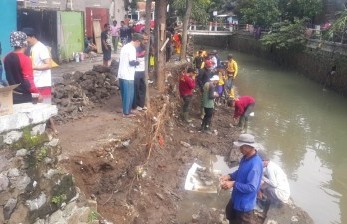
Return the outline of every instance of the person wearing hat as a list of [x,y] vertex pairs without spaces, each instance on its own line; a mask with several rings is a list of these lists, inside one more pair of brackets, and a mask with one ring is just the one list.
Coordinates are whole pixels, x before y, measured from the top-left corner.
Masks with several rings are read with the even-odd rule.
[[[13,100],[15,104],[28,102],[32,102],[32,93],[38,94],[39,92],[34,82],[32,63],[30,58],[24,54],[27,47],[27,36],[24,32],[17,31],[10,33],[10,43],[14,50],[5,56],[4,61],[4,67],[6,74],[6,78],[10,86],[18,84],[20,85],[14,89]],[[38,99],[41,100],[41,98]]]
[[219,96],[217,92],[215,92],[216,86],[218,83],[219,79],[218,75],[214,75],[210,80],[210,81],[205,83],[203,89],[202,106],[203,104],[205,114],[202,121],[201,130],[209,134],[211,133],[210,128],[212,120],[214,107],[214,99]]
[[192,68],[188,68],[186,74],[184,71],[182,74],[179,81],[179,89],[180,95],[183,100],[182,112],[182,116],[184,121],[189,123],[192,121],[189,117],[189,111],[193,96],[193,91],[195,88],[196,83],[195,82],[195,70]]
[[120,54],[120,58],[118,72],[118,76],[121,93],[123,113],[123,117],[130,117],[135,116],[136,111],[132,110],[132,106],[134,98],[134,87],[135,71],[135,67],[140,64],[136,57],[136,48],[140,46],[143,40],[143,36],[141,34],[135,33],[132,38],[132,41],[122,47]]
[[288,203],[290,195],[290,189],[288,180],[287,176],[283,170],[275,163],[271,161],[266,153],[262,150],[257,152],[258,153],[263,163],[263,175],[261,187],[260,191],[258,193],[258,199],[264,199],[275,205],[280,206],[284,203]]
[[227,70],[227,75],[226,88],[228,93],[231,100],[233,100],[235,99],[235,95],[233,85],[235,79],[238,73],[238,66],[237,62],[233,59],[233,55],[232,54],[228,54],[227,60],[228,59],[227,63],[227,67],[226,72]]
[[238,223],[249,224],[254,223],[254,211],[256,204],[257,193],[260,188],[263,169],[262,161],[257,152],[258,144],[256,143],[253,135],[249,134],[241,134],[236,142],[234,142],[234,146],[238,147],[243,156],[236,171],[230,174],[220,177],[220,185],[222,189],[233,189],[230,200],[226,207],[226,217],[229,221],[229,223]]

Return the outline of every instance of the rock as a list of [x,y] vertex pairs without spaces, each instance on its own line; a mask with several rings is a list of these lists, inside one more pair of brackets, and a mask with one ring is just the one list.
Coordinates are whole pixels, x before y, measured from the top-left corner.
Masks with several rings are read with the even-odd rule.
[[38,210],[40,208],[46,203],[47,199],[47,197],[44,192],[41,192],[40,196],[37,198],[32,200],[28,200],[26,201],[26,205],[27,205],[30,211]]
[[5,135],[4,134],[4,138],[3,142],[10,145],[17,141],[22,137],[23,133],[24,132],[18,131],[12,131],[10,132]]
[[43,124],[39,124],[33,127],[31,131],[31,135],[33,136],[40,135],[44,133],[46,128],[46,123],[41,123]]
[[8,170],[8,172],[7,176],[10,178],[18,177],[20,174],[19,170],[16,168],[10,168],[12,169]]
[[15,198],[10,198],[7,202],[4,207],[4,210],[3,211],[5,220],[11,219],[10,218],[12,213],[17,203],[17,199]]
[[64,211],[58,210],[52,214],[51,215],[48,219],[48,223],[53,224],[61,224],[66,223],[65,220],[65,218],[63,216],[63,212]]
[[31,178],[25,174],[23,177],[17,179],[13,184],[15,187],[21,191],[25,190],[28,185],[30,184],[31,180]]
[[124,148],[125,146],[125,148],[129,146],[130,144],[130,139],[125,141],[124,141],[121,143]]
[[55,169],[49,169],[44,175],[45,178],[50,179],[55,175],[59,173],[59,171]]
[[21,157],[23,157],[27,155],[28,151],[29,150],[22,148],[24,149],[17,150],[16,155],[16,156]]
[[1,173],[6,170],[7,170],[7,167],[9,163],[9,161],[4,155],[0,155],[0,173]]
[[192,147],[189,143],[182,141],[180,141],[180,144],[187,148],[191,148]]
[[55,138],[51,140],[48,144],[48,145],[52,147],[56,147],[58,145],[59,141],[60,140]]
[[5,191],[8,189],[9,183],[9,179],[7,178],[8,177],[2,174],[0,174],[0,192]]
[[44,158],[44,162],[47,166],[49,164],[53,164],[54,160],[52,158],[46,157]]

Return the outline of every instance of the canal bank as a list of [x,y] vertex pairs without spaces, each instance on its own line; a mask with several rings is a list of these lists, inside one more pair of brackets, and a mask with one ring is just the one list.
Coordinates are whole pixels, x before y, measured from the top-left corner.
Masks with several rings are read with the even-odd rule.
[[[240,31],[231,36],[194,36],[194,43],[198,45],[216,47],[223,49],[235,50],[270,60],[283,67],[288,69],[292,69],[327,88],[335,91],[342,95],[347,95],[347,46],[336,44],[321,43],[314,40],[308,42],[308,44],[304,51],[300,52],[293,52],[263,47],[259,41],[255,39],[253,35],[248,32]],[[336,66],[336,72],[333,76],[329,77],[328,74],[331,71],[333,66]]]
[[346,136],[347,119],[345,115],[347,111],[346,99],[333,91],[323,91],[322,86],[297,73],[277,65],[269,60],[236,51],[217,48],[223,60],[231,51],[239,65],[239,74],[236,80],[236,85],[240,95],[250,95],[256,98],[255,116],[250,119],[249,132],[255,135],[260,141],[270,156],[272,160],[279,164],[287,174],[291,189],[291,196],[295,204],[307,211],[316,224],[326,224],[347,223],[347,203],[345,195],[347,195],[347,179],[344,174],[347,162],[347,153],[344,149],[347,143]]

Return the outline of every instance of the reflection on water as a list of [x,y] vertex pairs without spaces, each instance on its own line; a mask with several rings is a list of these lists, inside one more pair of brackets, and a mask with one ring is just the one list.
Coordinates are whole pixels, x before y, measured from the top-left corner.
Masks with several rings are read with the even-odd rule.
[[249,130],[260,140],[270,154],[271,159],[280,164],[287,174],[290,181],[292,196],[296,204],[308,212],[317,224],[337,223],[347,223],[347,176],[345,172],[347,168],[347,152],[345,148],[347,144],[347,104],[346,99],[330,91],[323,91],[321,86],[303,77],[275,66],[264,60],[247,55],[233,52],[239,64],[240,71],[236,81],[240,94],[254,96],[256,100],[255,117],[251,118]]

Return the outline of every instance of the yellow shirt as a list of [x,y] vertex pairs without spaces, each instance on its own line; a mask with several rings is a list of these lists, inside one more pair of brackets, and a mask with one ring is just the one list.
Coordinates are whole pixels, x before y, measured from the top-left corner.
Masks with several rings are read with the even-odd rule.
[[238,72],[238,66],[236,61],[232,59],[228,61],[227,70],[228,74],[232,73],[234,78],[237,76]]
[[221,86],[225,84],[225,77],[223,72],[219,72],[218,74],[219,76],[219,80],[218,85]]

